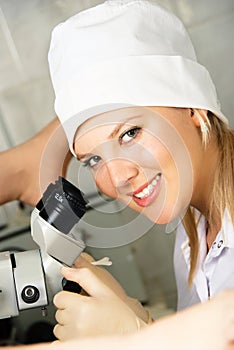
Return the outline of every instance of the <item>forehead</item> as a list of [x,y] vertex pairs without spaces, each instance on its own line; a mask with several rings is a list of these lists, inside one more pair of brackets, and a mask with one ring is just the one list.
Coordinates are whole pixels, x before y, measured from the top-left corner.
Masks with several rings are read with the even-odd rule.
[[123,125],[135,125],[143,121],[146,117],[146,115],[153,114],[152,111],[148,110],[144,107],[130,107],[126,108],[123,108],[116,110],[97,115],[89,119],[85,122],[77,129],[74,140],[74,147],[75,151],[79,158],[83,158],[80,154],[88,153],[89,148],[95,148],[99,144],[112,139],[116,135]]
[[129,122],[129,124],[134,124],[133,119],[141,117],[147,117],[145,116],[154,113],[149,109],[145,107],[129,107],[127,108],[123,108],[97,115],[90,118],[81,125],[76,131],[75,140],[90,131],[100,129],[104,130],[104,127],[108,128],[114,127],[119,124],[126,122]]

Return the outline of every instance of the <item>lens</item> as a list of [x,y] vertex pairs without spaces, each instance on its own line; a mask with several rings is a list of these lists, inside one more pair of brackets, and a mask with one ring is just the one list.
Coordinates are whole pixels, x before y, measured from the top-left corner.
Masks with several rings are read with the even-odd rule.
[[55,183],[56,184],[49,185],[42,198],[37,205],[39,211],[39,215],[51,225],[58,229],[60,231],[67,234],[86,212],[86,205],[87,203],[83,197],[83,195],[80,190],[64,178],[60,177]]

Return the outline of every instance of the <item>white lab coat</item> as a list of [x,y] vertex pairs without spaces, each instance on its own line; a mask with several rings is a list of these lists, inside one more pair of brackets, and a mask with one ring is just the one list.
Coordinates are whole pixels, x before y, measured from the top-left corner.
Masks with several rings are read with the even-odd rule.
[[177,309],[180,310],[188,307],[194,304],[205,301],[217,294],[219,292],[226,289],[234,288],[234,229],[228,211],[226,210],[223,217],[222,227],[207,255],[205,219],[203,216],[201,219],[198,226],[198,233],[200,244],[197,267],[192,286],[188,287],[188,279],[190,263],[189,264],[190,249],[187,236],[184,228],[181,223],[177,230],[174,254],[174,263],[175,273],[178,295]]

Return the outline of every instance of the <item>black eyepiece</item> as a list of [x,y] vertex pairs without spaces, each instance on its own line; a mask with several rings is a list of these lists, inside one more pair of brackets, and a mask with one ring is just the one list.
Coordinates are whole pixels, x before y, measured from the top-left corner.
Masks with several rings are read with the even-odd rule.
[[39,215],[51,225],[58,229],[60,231],[67,234],[86,212],[86,202],[81,191],[67,180],[61,177],[59,177],[55,184],[50,184],[47,188],[43,195],[43,196],[36,206],[39,211]]

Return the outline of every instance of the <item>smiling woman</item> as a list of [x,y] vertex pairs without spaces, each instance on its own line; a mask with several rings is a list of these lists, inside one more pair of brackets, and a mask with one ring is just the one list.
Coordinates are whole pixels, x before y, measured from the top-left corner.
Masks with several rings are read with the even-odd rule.
[[[201,160],[196,159],[198,152],[202,147],[194,148],[195,144],[190,142],[192,132],[196,133],[195,139],[200,147],[200,140],[192,121],[189,126],[190,117],[189,116],[190,110],[158,107],[158,108],[129,107],[105,113],[89,119],[79,127],[75,137],[74,148],[80,160],[90,167],[98,187],[109,197],[115,197],[133,209],[144,214],[153,222],[163,224],[175,219],[180,213],[185,211],[191,199],[193,182],[193,164]],[[197,155],[193,153],[197,148]],[[79,153],[83,154],[81,159]],[[182,127],[182,131],[178,130]]]
[[[50,71],[55,92],[55,109],[67,135],[71,152],[92,171],[97,187],[109,197],[116,198],[134,210],[144,215],[154,223],[165,224],[179,218],[180,224],[177,230],[174,259],[178,293],[178,308],[181,309],[209,299],[222,289],[234,287],[234,272],[232,268],[234,256],[234,208],[232,197],[234,190],[234,134],[220,108],[214,85],[206,68],[198,63],[191,41],[181,22],[174,16],[152,2],[141,0],[125,0],[121,1],[107,1],[103,4],[78,14],[55,28],[53,32],[49,54]],[[222,253],[209,249],[217,240],[223,244]],[[120,36],[119,28],[126,33]],[[228,271],[223,279],[223,270]]]
[[[214,297],[211,301],[147,327],[151,322],[148,312],[135,300],[127,296],[125,292],[107,271],[92,265],[92,258],[86,255],[79,258],[72,269],[63,269],[62,273],[65,278],[79,283],[84,292],[79,295],[63,291],[55,296],[54,303],[57,308],[55,334],[59,340],[69,340],[76,337],[135,333],[144,327],[144,331],[135,337],[118,338],[118,347],[131,348],[156,347],[160,349],[228,349],[233,343],[233,291],[216,296],[221,290],[234,288],[234,201],[234,134],[220,108],[213,82],[206,68],[198,63],[191,41],[182,23],[174,16],[153,2],[142,0],[109,0],[100,5],[78,14],[57,26],[53,31],[49,53],[49,66],[55,93],[55,110],[65,131],[71,152],[92,173],[98,188],[108,197],[115,198],[157,224],[165,224],[179,218],[174,257],[175,272],[178,290],[178,309],[186,308]],[[112,346],[110,339],[104,339],[104,346]],[[83,345],[92,346],[92,341]],[[71,347],[80,343],[70,343]],[[56,344],[62,349],[64,345]]]

